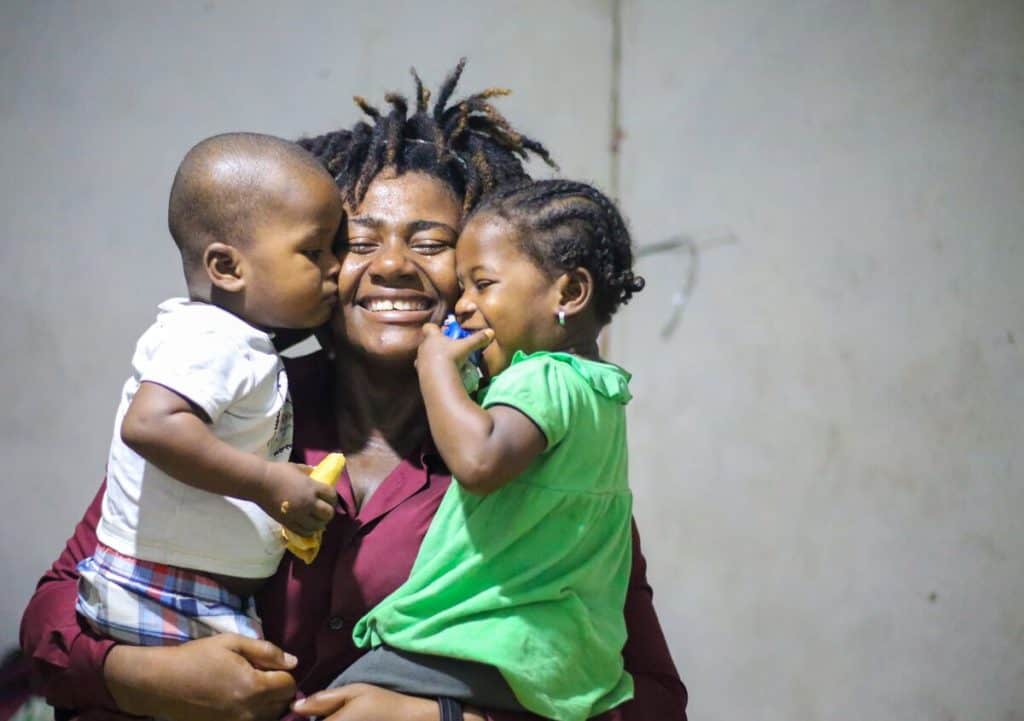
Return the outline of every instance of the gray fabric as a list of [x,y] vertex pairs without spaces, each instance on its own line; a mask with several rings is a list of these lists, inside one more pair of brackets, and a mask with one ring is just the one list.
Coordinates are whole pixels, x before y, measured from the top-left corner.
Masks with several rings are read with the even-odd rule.
[[330,684],[330,688],[356,683],[368,683],[411,695],[434,698],[445,696],[490,709],[518,711],[524,710],[498,670],[493,666],[444,657],[410,653],[381,646],[372,650],[350,666]]

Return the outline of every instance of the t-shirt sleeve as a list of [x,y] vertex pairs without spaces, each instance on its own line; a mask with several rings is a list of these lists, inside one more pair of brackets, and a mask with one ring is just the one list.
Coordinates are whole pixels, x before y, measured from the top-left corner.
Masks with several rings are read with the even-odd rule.
[[570,428],[579,403],[579,384],[576,380],[574,371],[563,362],[542,355],[512,365],[496,377],[487,391],[482,406],[488,408],[497,405],[506,405],[517,409],[529,418],[539,428],[546,438],[548,450],[555,447],[564,437]]
[[233,404],[256,387],[252,364],[248,362],[246,349],[229,337],[213,331],[205,330],[191,333],[179,333],[175,336],[164,338],[141,369],[140,381],[155,383],[170,389],[186,398],[204,411],[213,423]]

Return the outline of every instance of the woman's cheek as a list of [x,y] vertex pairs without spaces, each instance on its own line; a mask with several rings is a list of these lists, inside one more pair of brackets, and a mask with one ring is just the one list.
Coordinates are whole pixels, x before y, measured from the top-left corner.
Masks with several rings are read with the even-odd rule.
[[455,252],[446,252],[438,255],[433,258],[431,263],[425,266],[425,270],[440,299],[445,303],[449,311],[453,308],[459,295],[459,289],[455,266]]

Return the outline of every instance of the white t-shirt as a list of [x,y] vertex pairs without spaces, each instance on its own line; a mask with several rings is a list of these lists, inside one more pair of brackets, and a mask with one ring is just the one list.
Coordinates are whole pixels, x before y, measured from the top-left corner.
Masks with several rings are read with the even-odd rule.
[[125,384],[116,417],[107,470],[107,486],[96,536],[101,542],[123,554],[143,560],[236,577],[263,578],[273,574],[284,552],[278,524],[252,502],[216,495],[179,482],[142,458],[121,441],[121,425],[129,404],[144,380],[165,386],[190,400],[208,415],[214,435],[238,449],[276,461],[287,461],[292,447],[292,412],[285,369],[268,335],[218,306],[176,298],[161,303],[156,321],[140,338],[132,361],[132,373]]

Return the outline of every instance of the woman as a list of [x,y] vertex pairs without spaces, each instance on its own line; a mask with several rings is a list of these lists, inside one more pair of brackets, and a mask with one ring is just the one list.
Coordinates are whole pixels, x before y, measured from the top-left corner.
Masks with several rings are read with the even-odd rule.
[[[422,538],[451,479],[431,445],[413,362],[424,322],[441,322],[458,296],[452,253],[464,212],[496,186],[525,177],[519,159],[531,151],[548,160],[544,147],[514,131],[487,99],[505,91],[489,90],[447,107],[463,67],[462,62],[442,86],[432,112],[428,110],[428,93],[417,78],[417,108],[411,117],[401,96],[387,96],[392,108],[386,116],[357,98],[373,122],[303,142],[334,174],[351,214],[339,281],[340,306],[332,325],[333,364],[321,353],[289,363],[295,402],[295,460],[315,464],[327,451],[341,449],[349,460],[339,488],[341,507],[326,532],[318,559],[308,567],[289,556],[257,598],[268,643],[222,635],[168,648],[130,647],[91,637],[74,616],[75,563],[94,550],[98,495],[52,570],[42,579],[22,622],[22,644],[42,688],[54,706],[89,710],[81,719],[112,717],[109,709],[179,721],[280,718],[297,689],[306,694],[317,692],[360,654],[351,639],[352,624],[406,579]],[[626,611],[629,638],[623,654],[637,686],[634,700],[600,717],[611,721],[685,718],[686,692],[674,668],[652,607],[645,566],[634,532],[634,564]],[[304,715],[324,714],[332,721],[442,718],[438,703],[361,684],[322,693],[296,710]],[[465,719],[511,721],[534,716],[466,709]]]

